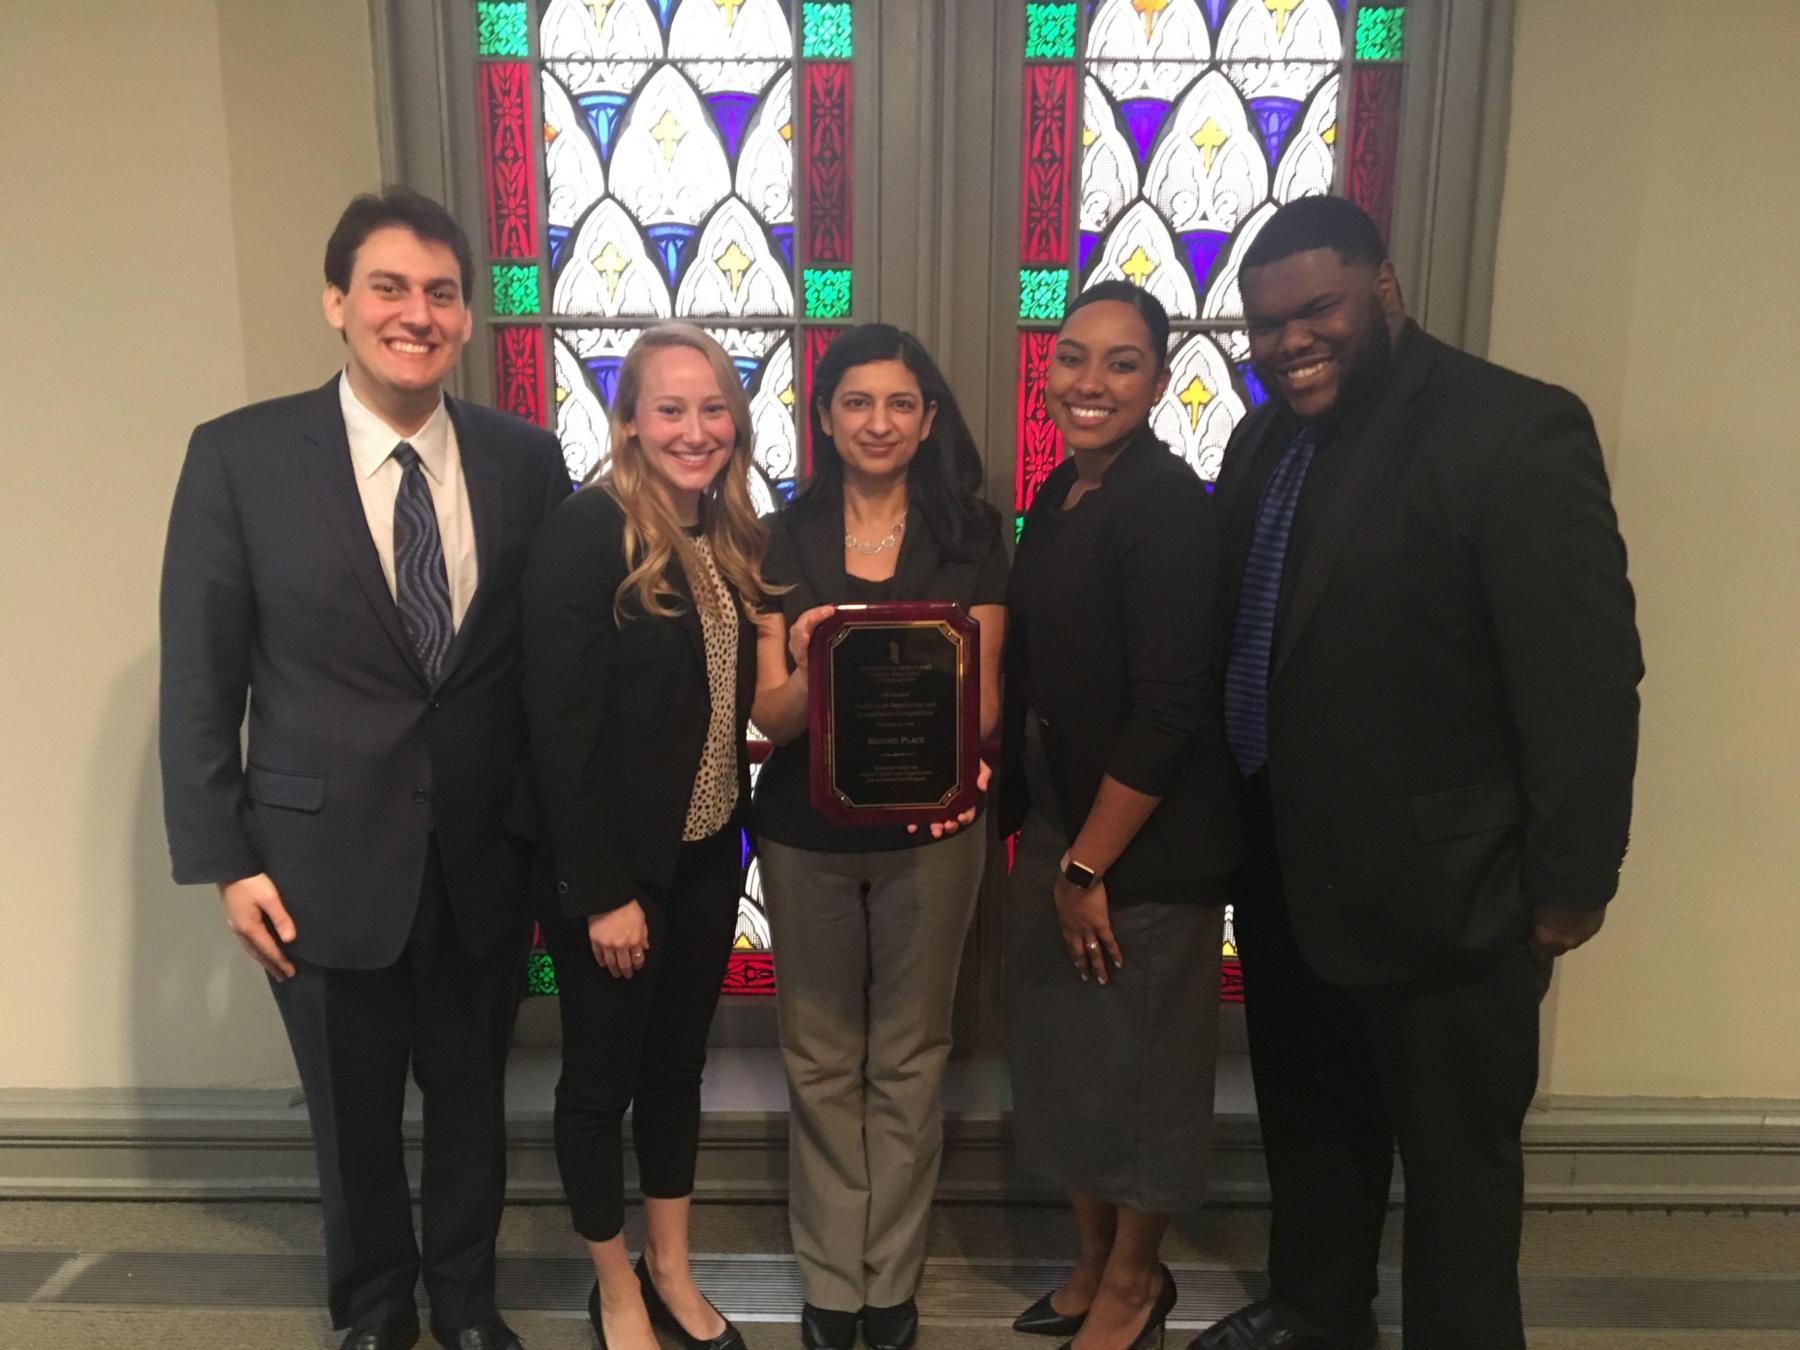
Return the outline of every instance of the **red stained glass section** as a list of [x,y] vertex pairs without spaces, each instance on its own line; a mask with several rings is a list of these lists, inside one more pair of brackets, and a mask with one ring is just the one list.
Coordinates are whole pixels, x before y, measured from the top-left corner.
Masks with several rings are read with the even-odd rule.
[[1221,983],[1220,998],[1223,1003],[1240,1003],[1244,1002],[1242,965],[1238,959],[1225,958],[1221,965]]
[[542,329],[531,325],[505,325],[494,328],[495,384],[498,406],[537,425],[546,426],[544,394]]
[[482,119],[482,145],[488,250],[494,258],[536,259],[537,253],[537,215],[532,141],[528,131],[530,107],[530,68],[527,62],[484,62],[479,68],[479,90]]
[[812,428],[809,412],[812,398],[813,374],[819,360],[831,343],[846,330],[841,327],[820,327],[804,329],[804,360],[801,395],[802,401],[800,413],[804,437],[804,461],[802,470],[805,475],[811,475],[813,461]]
[[775,991],[775,977],[772,951],[734,950],[730,954],[722,992],[729,995],[773,995]]
[[1354,67],[1351,114],[1352,134],[1347,174],[1348,196],[1371,215],[1379,227],[1385,241],[1389,236],[1392,216],[1399,127],[1403,68],[1397,64],[1360,64]]
[[1019,371],[1015,479],[1015,513],[1021,513],[1027,510],[1035,493],[1063,456],[1060,436],[1050,419],[1045,402],[1045,382],[1055,333],[1027,330],[1019,332]]
[[1069,193],[1071,181],[1071,156],[1075,125],[1075,67],[1070,64],[1026,64],[1024,75],[1024,136],[1022,176],[1023,192],[1020,241],[1020,263],[1025,266],[1069,266]]
[[851,260],[851,68],[849,62],[814,62],[805,64],[803,91],[805,142],[806,262],[810,264],[848,264]]

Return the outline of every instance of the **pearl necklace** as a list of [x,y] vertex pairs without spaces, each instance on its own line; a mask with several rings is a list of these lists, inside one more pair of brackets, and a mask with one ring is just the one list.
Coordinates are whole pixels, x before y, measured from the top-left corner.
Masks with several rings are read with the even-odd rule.
[[847,529],[844,536],[845,546],[863,556],[873,556],[892,548],[897,544],[905,528],[904,518],[894,524],[886,536],[877,542],[868,545],[859,541]]

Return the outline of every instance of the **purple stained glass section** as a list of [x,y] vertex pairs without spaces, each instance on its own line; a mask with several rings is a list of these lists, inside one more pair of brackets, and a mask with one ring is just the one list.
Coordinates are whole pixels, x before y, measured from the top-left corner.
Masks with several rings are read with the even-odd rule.
[[742,141],[744,130],[758,100],[757,94],[727,91],[707,95],[705,99],[720,130],[728,157],[735,163]]
[[1255,118],[1271,169],[1276,167],[1301,104],[1298,100],[1280,97],[1264,97],[1247,100],[1247,106]]
[[1219,29],[1230,0],[1201,0],[1201,6],[1210,29],[1216,34]]
[[1227,232],[1203,230],[1181,234],[1180,238],[1187,254],[1197,290],[1203,294],[1214,266],[1230,237]]
[[1140,164],[1145,163],[1172,106],[1168,101],[1155,99],[1128,99],[1120,102],[1118,106]]

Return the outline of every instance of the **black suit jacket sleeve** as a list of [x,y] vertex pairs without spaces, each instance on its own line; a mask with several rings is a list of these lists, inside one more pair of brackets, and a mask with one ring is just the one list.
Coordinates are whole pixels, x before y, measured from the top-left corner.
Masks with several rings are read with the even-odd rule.
[[1625,556],[1593,423],[1581,401],[1559,390],[1544,410],[1524,419],[1491,469],[1478,536],[1478,565],[1490,613],[1519,755],[1526,806],[1522,883],[1531,902],[1575,909],[1599,908],[1612,898],[1626,847],[1636,752],[1641,658]]
[[1107,761],[1107,773],[1123,785],[1154,797],[1166,796],[1189,763],[1205,717],[1209,646],[1213,620],[1216,530],[1197,528],[1209,508],[1201,481],[1192,475],[1161,474],[1148,480],[1152,490],[1138,493],[1127,510],[1113,517],[1129,703],[1127,717]]
[[552,513],[538,536],[522,584],[525,700],[534,765],[557,873],[558,907],[572,917],[612,911],[638,897],[637,886],[612,835],[609,785],[604,781],[607,690],[619,637],[613,613],[614,595],[625,574],[622,537],[613,511],[589,509],[598,488],[589,488]]
[[230,882],[266,870],[241,820],[243,779],[240,733],[250,681],[256,615],[245,544],[221,451],[206,426],[193,433],[175,495],[166,542],[160,594],[160,747],[166,823],[176,883]]

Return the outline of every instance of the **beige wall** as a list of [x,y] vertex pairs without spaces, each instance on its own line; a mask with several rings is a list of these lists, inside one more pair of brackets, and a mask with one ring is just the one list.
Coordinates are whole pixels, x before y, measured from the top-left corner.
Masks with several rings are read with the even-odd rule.
[[1618,902],[1595,945],[1564,963],[1550,1025],[1547,1088],[1551,1093],[1800,1098],[1800,546],[1800,368],[1791,328],[1800,307],[1800,177],[1799,5],[1723,0],[1700,11],[1680,0],[1521,0],[1511,133],[1491,344],[1492,358],[1571,387],[1591,402],[1606,446],[1638,596],[1647,667],[1634,836]]
[[196,422],[245,402],[325,379],[339,358],[318,309],[323,240],[341,200],[378,180],[367,10],[363,0],[310,0],[302,7],[261,0],[117,0],[97,6],[39,6],[0,43],[0,256],[8,260],[7,356],[0,364],[6,486],[0,497],[0,602],[8,657],[0,666],[0,953],[0,1086],[247,1085],[294,1078],[262,979],[231,946],[210,893],[169,883],[155,769],[156,584],[166,510],[188,432]]

